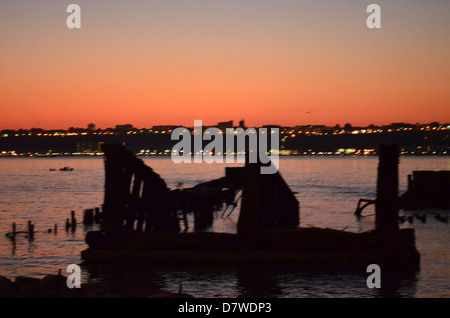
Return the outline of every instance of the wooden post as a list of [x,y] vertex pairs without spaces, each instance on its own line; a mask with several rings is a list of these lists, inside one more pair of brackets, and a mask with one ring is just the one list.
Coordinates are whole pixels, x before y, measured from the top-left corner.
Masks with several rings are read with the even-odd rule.
[[214,218],[214,212],[212,207],[202,202],[198,205],[194,214],[195,218],[194,223],[195,228],[198,229],[203,229],[207,227],[212,226]]
[[260,233],[262,226],[262,219],[261,215],[263,208],[261,200],[263,191],[263,183],[261,179],[260,168],[259,164],[254,164],[246,163],[244,174],[245,174],[244,179],[241,207],[241,212],[239,216],[237,231],[241,237],[252,237]]
[[103,219],[101,227],[102,231],[110,233],[116,233],[120,231],[123,225],[122,217],[124,202],[125,202],[124,193],[122,186],[124,183],[124,176],[125,162],[122,155],[122,145],[118,144],[103,144],[103,150],[106,156],[105,161],[105,190],[103,210]]
[[14,221],[12,224],[12,232],[10,238],[13,241],[15,241],[16,235],[16,224]]
[[93,224],[94,220],[94,209],[88,209],[88,220],[86,220],[90,223],[88,224]]
[[398,174],[399,152],[399,146],[397,145],[384,144],[380,146],[377,187],[376,210],[376,230],[383,234],[391,235],[396,233],[398,230],[398,209],[399,205],[398,194]]
[[28,221],[28,236],[30,241],[34,239],[34,224],[30,221]]
[[408,184],[407,190],[410,191],[412,188],[412,184],[413,182],[412,175],[410,174],[407,176]]
[[94,219],[96,223],[99,223],[101,220],[101,215],[100,208],[98,207],[95,208]]
[[75,211],[71,211],[71,228],[74,229],[76,228],[77,222],[75,216]]
[[185,209],[183,207],[182,213],[184,226],[184,230],[186,231],[190,228],[189,227],[187,216],[187,213]]
[[86,209],[84,212],[83,220],[83,224],[86,225],[92,225],[94,220],[93,211],[93,209]]
[[254,237],[262,231],[262,222],[263,204],[262,200],[263,194],[263,182],[260,171],[261,162],[259,161],[259,157],[257,157],[257,162],[253,163],[250,162],[250,149],[249,144],[246,144],[245,155],[245,161],[241,208],[237,228],[237,232],[241,237],[248,238]]
[[272,174],[260,174],[261,163],[254,164],[250,163],[245,165],[241,209],[238,224],[238,234],[242,237],[253,237],[257,234],[267,229],[293,227],[297,227],[300,221],[299,216],[299,204],[294,194],[281,176],[279,172]]

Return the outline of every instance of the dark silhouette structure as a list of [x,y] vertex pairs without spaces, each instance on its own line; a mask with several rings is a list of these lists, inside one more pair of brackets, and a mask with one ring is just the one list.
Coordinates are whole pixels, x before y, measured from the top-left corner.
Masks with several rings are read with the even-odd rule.
[[101,230],[107,233],[136,232],[178,232],[179,228],[176,212],[176,206],[173,202],[171,192],[162,178],[133,154],[119,144],[104,144],[103,149],[105,156],[105,192],[103,208],[103,220]]
[[[229,205],[236,204],[235,199],[236,193],[242,189],[243,193],[238,229],[239,234],[246,235],[251,235],[263,230],[272,228],[295,227],[299,225],[299,204],[294,195],[278,172],[271,175],[261,175],[259,169],[261,164],[248,164],[241,168],[227,168],[225,177],[199,184],[191,188],[170,190],[160,176],[147,166],[132,153],[119,144],[105,144],[103,148],[105,155],[105,198],[104,196],[102,231],[106,233],[128,233],[133,232],[144,233],[167,233],[180,231],[179,220],[183,220],[186,230],[188,227],[186,214],[193,213],[195,218],[195,228],[201,229],[212,225],[215,211],[222,209],[224,204]],[[93,218],[92,211],[89,211],[87,219],[90,224]]]
[[439,208],[450,209],[450,171],[446,170],[444,171],[415,171],[410,175],[408,175],[408,186],[407,190],[400,198],[400,206],[407,209],[430,208]]
[[398,175],[399,153],[399,149],[398,145],[385,144],[380,146],[379,155],[379,160],[377,186],[377,196],[375,204],[376,222],[376,230],[385,235],[395,235],[398,231],[398,210],[399,206],[398,197]]
[[296,227],[300,224],[299,215],[299,203],[293,193],[284,180],[279,172],[272,174],[261,174],[260,169],[261,163],[250,164],[248,162],[243,172],[244,177],[242,202],[238,225],[238,234],[242,236],[247,236],[252,237],[268,229]]
[[[368,264],[389,264],[397,268],[416,268],[421,260],[415,245],[414,229],[398,229],[398,145],[382,145],[380,149],[380,162],[378,170],[376,209],[376,231],[354,233],[330,229],[310,228],[299,228],[299,204],[293,193],[278,172],[274,174],[261,175],[262,162],[248,163],[243,167],[227,169],[224,177],[199,184],[191,188],[170,190],[162,178],[121,145],[105,143],[105,196],[103,208],[101,230],[88,232],[85,239],[90,248],[82,252],[82,259],[86,261],[137,261],[189,263],[241,263],[262,262],[292,264],[314,269],[331,267],[344,270],[366,268]],[[242,190],[242,196],[237,234],[202,232],[214,222],[215,212],[223,208],[236,205],[236,196]],[[196,233],[180,233],[180,219],[184,224],[185,230],[189,227],[186,216],[190,213],[194,214]]]

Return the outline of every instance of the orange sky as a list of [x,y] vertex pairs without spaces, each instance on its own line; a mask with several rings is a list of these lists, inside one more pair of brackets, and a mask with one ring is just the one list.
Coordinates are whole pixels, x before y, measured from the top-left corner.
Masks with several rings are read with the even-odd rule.
[[355,125],[386,124],[393,122],[450,122],[450,42],[448,38],[450,1],[395,1],[377,1],[382,9],[382,29],[369,31],[365,23],[368,14],[364,11],[370,1],[257,1],[116,1],[75,1],[82,7],[82,30],[67,30],[65,9],[71,1],[7,1],[0,3],[0,38],[2,45],[0,52],[0,129],[85,127],[91,122],[102,128],[128,123],[141,127],[163,124],[193,126],[193,119],[200,119],[210,126],[220,121],[245,119],[247,125],[277,124],[284,125],[311,124],[342,125],[349,122]]

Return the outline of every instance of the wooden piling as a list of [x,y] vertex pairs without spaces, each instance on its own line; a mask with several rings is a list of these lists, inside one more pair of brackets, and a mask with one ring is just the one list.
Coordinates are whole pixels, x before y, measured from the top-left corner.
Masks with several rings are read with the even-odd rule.
[[94,221],[94,214],[93,209],[87,209],[85,210],[84,211],[83,220],[83,224],[86,225],[92,225]]
[[110,233],[115,233],[120,231],[123,225],[122,218],[123,208],[125,204],[124,191],[122,191],[123,185],[125,182],[123,173],[125,169],[125,161],[121,155],[122,146],[118,144],[103,144],[103,150],[105,153],[105,188],[104,197],[102,231]]
[[75,229],[77,224],[77,221],[75,217],[75,211],[71,211],[71,222],[70,224],[72,229]]
[[94,213],[94,221],[97,223],[101,222],[101,215],[100,208],[98,207],[96,207]]
[[245,165],[244,175],[243,190],[241,202],[241,209],[238,224],[238,234],[242,236],[252,237],[264,230],[279,228],[297,227],[300,221],[299,212],[299,204],[294,194],[281,176],[279,172],[272,174],[261,174],[261,164],[257,163],[249,163]]
[[28,229],[28,237],[30,241],[34,239],[34,225],[29,219],[27,227]]
[[[263,163],[258,155],[255,163],[251,163],[251,158],[249,145],[247,145],[246,152],[246,161],[244,169],[244,174],[241,207],[238,224],[238,234],[242,237],[251,237],[260,233],[265,230],[279,228],[297,227],[300,222],[299,203],[294,194],[278,171],[272,174],[262,174],[262,167],[270,165],[271,163]],[[260,148],[257,151],[259,154],[266,153],[271,150],[271,145],[267,145],[268,149]],[[261,142],[257,143],[261,148]]]
[[185,209],[183,209],[182,212],[182,216],[184,227],[184,231],[187,231],[189,229],[189,225],[187,217],[187,213]]
[[263,209],[261,200],[262,198],[262,189],[263,185],[258,164],[246,164],[244,172],[245,173],[243,188],[243,194],[237,230],[239,235],[243,237],[252,237],[259,234],[262,228],[261,215],[262,208]]
[[212,226],[214,217],[214,212],[211,206],[202,203],[194,213],[194,225],[196,229],[203,229]]
[[16,228],[16,224],[14,221],[12,224],[12,229],[11,233],[7,233],[6,236],[10,238],[13,241],[15,241],[16,236],[17,232]]
[[376,230],[383,235],[392,235],[398,232],[398,209],[399,205],[398,192],[398,175],[399,153],[399,145],[385,144],[380,146],[379,157],[376,206]]

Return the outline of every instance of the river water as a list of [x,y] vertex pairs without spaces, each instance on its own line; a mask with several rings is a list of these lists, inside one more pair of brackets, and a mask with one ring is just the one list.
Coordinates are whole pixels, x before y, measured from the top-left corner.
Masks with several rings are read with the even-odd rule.
[[[102,158],[68,157],[51,158],[1,158],[0,164],[0,275],[12,278],[21,275],[40,277],[63,270],[71,263],[81,264],[80,252],[87,247],[84,241],[85,232],[96,228],[79,225],[75,231],[65,231],[64,224],[73,209],[80,223],[82,218],[82,210],[100,206],[103,201],[104,175]],[[402,228],[411,227],[415,229],[417,247],[421,255],[420,270],[414,276],[401,277],[387,282],[390,287],[389,292],[366,288],[367,273],[312,273],[271,268],[213,268],[207,265],[196,268],[160,268],[146,267],[144,278],[164,290],[174,292],[183,284],[183,291],[198,297],[236,297],[240,296],[265,297],[377,297],[389,296],[410,297],[450,297],[450,262],[448,250],[450,235],[448,224],[440,222],[433,217],[434,212],[449,216],[449,211],[435,210],[424,210],[428,215],[426,224],[416,220],[413,224],[403,223]],[[374,217],[370,216],[357,221],[353,214],[359,198],[375,198],[378,157],[286,157],[280,159],[280,172],[299,200],[301,226],[325,227],[355,232],[366,231],[374,228]],[[175,188],[180,181],[186,187],[224,176],[224,164],[174,164],[168,157],[144,158],[144,162],[161,175],[169,187]],[[450,170],[450,157],[400,157],[400,194],[406,190],[407,175],[414,170]],[[24,229],[28,220],[34,221],[37,232],[32,242],[20,235],[14,243],[3,235],[11,229],[12,222],[16,223],[19,230]],[[237,208],[229,218],[216,218],[212,231],[235,233],[239,212]],[[110,274],[102,269],[83,266],[82,277],[84,282],[100,280],[117,273]],[[64,173],[58,169],[66,166],[73,167],[74,171]],[[58,227],[58,233],[47,233],[56,223]],[[366,209],[364,214],[374,214],[373,206]],[[410,214],[407,210],[399,214]],[[58,171],[48,171],[54,167]]]

